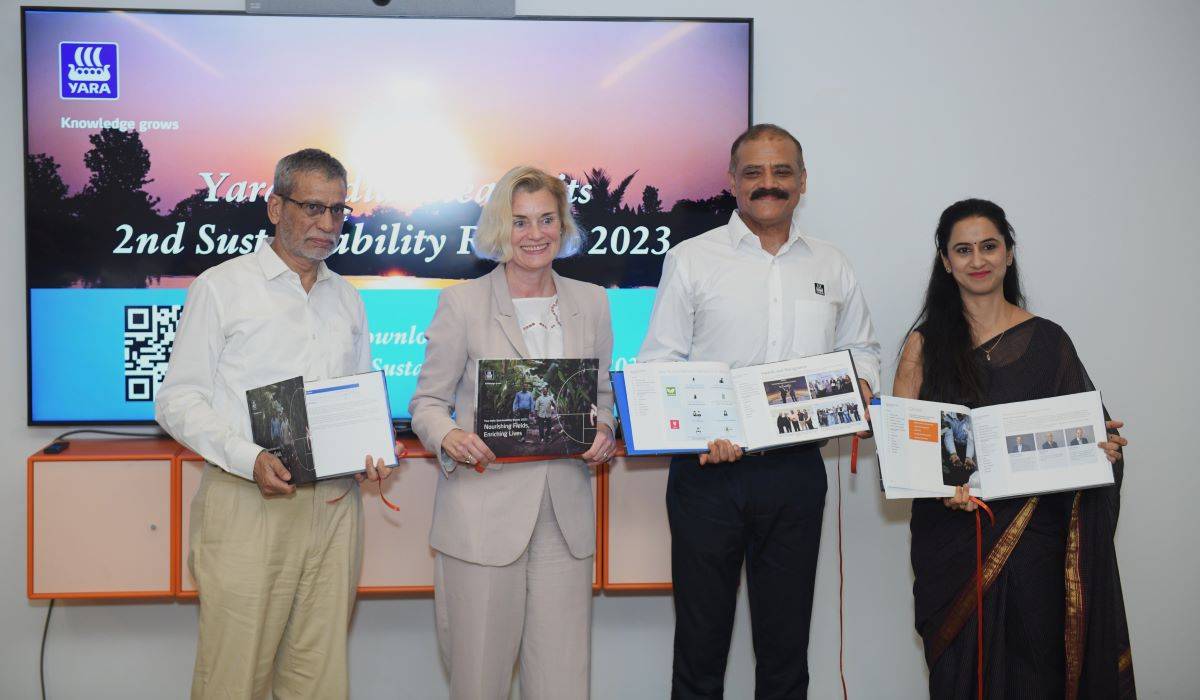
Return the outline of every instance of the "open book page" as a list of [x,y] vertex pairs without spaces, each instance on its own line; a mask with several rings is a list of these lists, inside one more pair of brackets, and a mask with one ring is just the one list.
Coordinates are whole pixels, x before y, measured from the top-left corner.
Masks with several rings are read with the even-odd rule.
[[318,479],[364,471],[365,458],[368,454],[390,466],[396,466],[395,442],[385,381],[381,370],[361,374],[304,383],[304,389],[315,470]]
[[736,369],[732,373],[739,399],[738,405],[746,434],[746,448],[752,451],[845,435],[869,429],[859,389],[858,379],[849,350]]
[[630,453],[706,452],[708,441],[723,438],[738,444],[745,444],[729,367],[723,363],[705,362],[656,362],[627,364],[623,374],[628,410],[622,422],[628,444],[634,445]]
[[1106,439],[1100,392],[1092,392],[980,408],[973,411],[975,443],[979,453],[984,499],[1079,489],[1114,483],[1111,465],[1096,443]]
[[879,406],[873,408],[874,429],[878,458],[887,498],[953,497],[955,486],[966,484],[977,490],[979,486],[978,459],[969,409],[964,406],[886,396],[881,396]]

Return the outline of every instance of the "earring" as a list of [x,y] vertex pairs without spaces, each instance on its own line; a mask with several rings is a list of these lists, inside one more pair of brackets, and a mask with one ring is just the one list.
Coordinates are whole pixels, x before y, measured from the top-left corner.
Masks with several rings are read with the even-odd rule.
[[951,273],[951,268],[949,267],[945,267],[945,272],[947,273]]

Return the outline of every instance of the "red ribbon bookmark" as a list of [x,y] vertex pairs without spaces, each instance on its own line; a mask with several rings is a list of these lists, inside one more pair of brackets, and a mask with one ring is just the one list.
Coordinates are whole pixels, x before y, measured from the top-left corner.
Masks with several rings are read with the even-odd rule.
[[994,514],[985,502],[975,497],[971,497],[970,501],[978,506],[975,512],[977,554],[976,569],[977,645],[977,688],[978,700],[983,700],[984,694],[984,682],[983,678],[984,662],[983,609],[982,526],[981,511],[987,513],[991,525],[995,524]]
[[383,504],[387,507],[393,511],[398,512],[400,511],[400,508],[393,503],[387,499],[383,492],[381,484],[380,491],[380,497]]
[[[848,690],[845,675],[845,635],[844,626],[845,598],[844,583],[845,579],[844,562],[842,497],[841,474],[841,447],[839,438],[838,445],[838,455],[836,475],[837,481],[837,504],[838,544],[839,608],[838,613],[839,635],[839,674],[843,695],[843,700],[848,700]],[[851,469],[854,474],[855,466],[854,461],[857,454],[858,439],[856,435],[853,440]]]
[[[386,498],[383,492],[383,487],[382,482],[378,482],[380,499],[384,505],[395,512],[399,512],[400,508]],[[327,504],[334,504],[338,502],[348,494],[349,494],[353,487],[350,487],[342,494],[333,499],[326,501]],[[396,455],[398,460],[403,459],[407,457],[407,449],[401,445],[400,452]]]

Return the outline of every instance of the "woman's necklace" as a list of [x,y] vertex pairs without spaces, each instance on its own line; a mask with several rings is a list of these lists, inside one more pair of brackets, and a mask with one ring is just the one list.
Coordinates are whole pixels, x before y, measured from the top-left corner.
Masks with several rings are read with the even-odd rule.
[[[1006,327],[1000,334],[992,344],[990,348],[985,348],[984,350],[986,361],[990,363],[991,358],[990,354],[998,345],[1002,340],[1008,329],[1008,327]],[[1008,325],[1011,320],[1012,313],[1010,309],[1009,315],[1006,319],[1005,325],[1008,326]]]
[[1001,341],[1008,329],[1005,329],[997,338],[990,348],[984,349],[986,361],[990,363],[990,354],[997,346]]

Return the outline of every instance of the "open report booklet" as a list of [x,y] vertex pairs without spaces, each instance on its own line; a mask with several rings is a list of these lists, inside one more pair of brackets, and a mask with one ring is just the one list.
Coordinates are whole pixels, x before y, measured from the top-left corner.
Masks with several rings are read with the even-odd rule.
[[721,362],[654,362],[629,364],[623,371],[610,373],[628,455],[706,453],[709,440],[727,439],[748,451],[760,451],[870,430],[853,361],[849,350],[735,369]]
[[382,459],[387,466],[396,466],[395,438],[385,381],[382,370],[306,383],[301,376],[247,391],[253,441],[278,457],[292,475],[291,484],[301,484],[363,471],[367,454]]
[[957,485],[969,485],[973,495],[988,499],[1062,491],[1113,484],[1112,466],[1096,442],[1106,440],[1103,410],[1099,391],[969,409],[965,406],[883,396],[871,410],[885,497],[889,498],[950,497]]

